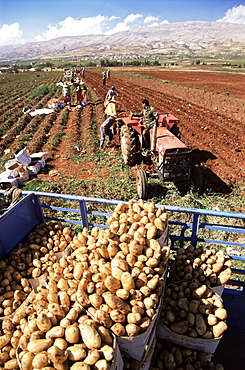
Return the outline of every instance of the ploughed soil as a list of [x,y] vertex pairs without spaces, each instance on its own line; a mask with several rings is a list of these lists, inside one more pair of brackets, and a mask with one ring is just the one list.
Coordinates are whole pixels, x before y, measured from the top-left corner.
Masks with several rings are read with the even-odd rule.
[[[106,87],[102,86],[102,70],[87,68],[84,80],[89,88],[88,99],[88,105],[82,108],[78,118],[76,113],[73,119],[70,111],[66,133],[67,138],[78,134],[78,124],[81,147],[85,140],[89,140],[92,118],[97,125],[97,139],[100,135],[99,127],[103,120],[104,107],[103,102],[107,91],[112,85],[116,86],[116,91],[121,95],[117,99],[117,111],[120,116],[128,115],[130,111],[138,113],[141,109],[141,100],[145,98],[149,99],[151,105],[160,113],[171,113],[179,119],[178,127],[181,140],[185,145],[193,150],[193,164],[200,165],[207,184],[217,192],[224,192],[238,182],[244,183],[245,179],[245,79],[245,74],[239,73],[200,71],[179,71],[167,69],[138,69],[133,71],[125,69],[111,69],[111,77],[106,83]],[[57,149],[55,161],[52,162],[56,171],[65,170],[67,175],[76,173],[78,178],[88,178],[95,175],[94,171],[89,168],[89,161],[83,164],[79,163],[79,168],[69,162],[69,155],[65,155],[67,146],[64,141]],[[115,137],[116,146],[112,148],[105,148],[106,151],[116,150],[120,151],[119,138]],[[85,156],[95,153],[96,149],[92,146],[86,146]],[[71,111],[78,110],[74,105]],[[83,167],[87,167],[88,171],[83,171]]]

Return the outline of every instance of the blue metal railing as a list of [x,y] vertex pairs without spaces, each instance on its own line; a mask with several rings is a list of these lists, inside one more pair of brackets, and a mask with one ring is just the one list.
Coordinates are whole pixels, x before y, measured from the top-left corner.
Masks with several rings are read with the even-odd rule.
[[[242,224],[245,220],[245,214],[239,213],[190,208],[164,205],[170,216],[169,225],[169,238],[171,242],[171,247],[174,248],[177,241],[182,242],[188,242],[195,246],[199,243],[213,244],[225,247],[229,246],[239,248],[245,252],[245,227],[241,226],[235,226],[224,223],[224,219],[235,219]],[[96,216],[110,217],[113,211],[99,211],[98,209],[92,210],[92,205],[99,205],[114,206],[121,202],[118,200],[110,200],[106,199],[53,193],[37,192],[23,191],[22,194],[27,195],[33,193],[39,197],[41,206],[45,210],[50,210],[56,212],[61,212],[73,213],[77,215],[78,220],[75,220],[53,216],[44,216],[45,219],[55,220],[82,226],[83,227],[92,227],[96,226],[100,227],[109,228],[105,223],[97,223]],[[77,208],[70,208],[48,205],[43,202],[44,197],[58,199],[65,201],[75,201],[77,204]],[[192,221],[184,222],[174,220],[174,216],[179,216],[180,214],[187,215]],[[201,221],[201,218],[210,216],[223,222],[221,223],[213,223]],[[231,258],[242,263],[245,261],[245,256],[233,254],[230,255]],[[245,275],[245,269],[237,268],[233,268],[233,274]],[[202,235],[204,231],[210,231],[211,234],[215,232],[215,238],[207,238]],[[235,241],[229,240],[228,235],[239,235],[239,240]],[[226,241],[217,237],[218,232],[226,235]],[[243,285],[243,281],[237,282],[237,285]],[[95,218],[96,222],[92,222],[89,218]],[[235,283],[233,280],[229,283]],[[4,192],[0,190],[0,194]]]

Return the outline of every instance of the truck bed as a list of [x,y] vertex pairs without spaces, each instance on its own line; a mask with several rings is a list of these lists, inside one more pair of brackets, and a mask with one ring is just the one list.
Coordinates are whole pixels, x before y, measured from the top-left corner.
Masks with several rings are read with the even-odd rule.
[[230,292],[224,292],[222,296],[224,304],[228,312],[228,316],[227,320],[228,330],[224,332],[223,336],[215,352],[214,357],[215,362],[219,362],[223,364],[226,370],[244,370],[245,366],[245,296],[234,290],[234,293]]
[[[5,213],[0,219],[0,257],[4,258],[7,253],[17,244],[24,235],[28,235],[34,226],[46,220],[57,220],[83,227],[91,227],[95,226],[107,228],[109,227],[102,222],[106,217],[110,216],[113,209],[120,201],[59,194],[36,192],[22,192],[26,197],[20,201],[17,205]],[[182,213],[189,216],[187,221],[181,221],[170,218],[169,225],[169,240],[172,249],[178,248],[179,243],[188,242],[195,246],[199,244],[203,245],[207,248],[211,245],[215,244],[219,247],[245,248],[244,238],[245,232],[245,226],[233,226],[227,222],[230,219],[236,219],[236,225],[240,219],[240,224],[244,224],[245,214],[229,212],[224,212],[200,209],[192,209],[181,207],[166,206],[165,207],[170,215],[178,214]],[[245,294],[244,283],[245,269],[239,269],[233,268],[233,273],[236,274],[236,280],[230,280],[224,290],[222,297],[224,305],[228,312],[228,316],[227,320],[228,330],[225,331],[213,357],[215,363],[219,362],[224,365],[225,370],[241,370],[245,369]],[[59,205],[62,200],[73,202],[71,208],[44,204],[47,198],[59,199]],[[54,216],[50,217],[50,210],[53,213],[62,211],[69,214],[70,219],[58,217],[58,213]],[[238,260],[244,264],[245,257],[241,256],[231,255],[232,260]],[[215,222],[210,224],[206,220],[208,216],[214,216]],[[227,236],[230,232],[234,237],[229,242]],[[215,237],[211,238],[213,230],[216,232]],[[204,232],[208,230],[210,233],[206,237]],[[217,232],[221,232],[219,239],[217,236]],[[226,237],[224,241],[222,237],[225,233]],[[70,216],[74,212],[75,218]],[[0,194],[4,193],[0,189]],[[76,208],[73,204],[77,204]]]

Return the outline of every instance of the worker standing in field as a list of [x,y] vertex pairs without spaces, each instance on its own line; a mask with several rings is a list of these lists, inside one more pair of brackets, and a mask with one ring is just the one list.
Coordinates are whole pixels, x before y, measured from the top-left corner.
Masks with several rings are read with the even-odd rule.
[[106,71],[102,72],[102,87],[106,87],[106,72],[104,72]]
[[143,98],[142,103],[142,108],[143,108],[141,112],[137,114],[131,113],[130,117],[131,119],[136,118],[142,118],[142,124],[143,132],[142,133],[145,149],[150,149],[150,136],[149,132],[152,127],[153,129],[153,126],[158,124],[158,114],[154,108],[150,106],[149,100]]
[[85,105],[84,103],[86,102],[87,104],[87,86],[84,81],[81,80],[80,83],[82,91],[83,99],[83,105]]
[[114,113],[116,113],[116,105],[117,101],[114,98],[114,96],[108,103],[106,106],[105,111],[105,115],[107,118],[113,114]]
[[76,104],[77,104],[81,105],[83,100],[82,89],[81,85],[80,84],[80,78],[79,80],[78,76],[73,84],[75,89],[76,99]]
[[101,124],[100,129],[101,136],[100,141],[100,149],[103,149],[103,146],[105,141],[105,137],[108,136],[108,140],[107,143],[109,146],[114,136],[112,131],[111,128],[115,123],[117,118],[117,114],[116,113],[112,113],[111,116],[110,116]]
[[116,88],[115,86],[112,86],[111,89],[109,89],[106,95],[106,98],[105,98],[108,102],[112,100],[114,96],[120,97],[120,96],[116,91],[115,92]]
[[65,105],[67,105],[71,104],[71,88],[70,88],[72,84],[67,82],[64,82],[63,85],[63,93],[64,101]]

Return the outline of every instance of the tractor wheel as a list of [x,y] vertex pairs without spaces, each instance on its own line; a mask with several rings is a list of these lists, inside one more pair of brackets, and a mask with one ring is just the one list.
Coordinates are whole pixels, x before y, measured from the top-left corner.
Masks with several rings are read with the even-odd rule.
[[135,134],[133,128],[130,127],[132,126],[123,125],[121,128],[121,148],[122,154],[125,164],[132,166],[136,164],[136,154],[137,148]]
[[137,193],[139,198],[142,199],[147,199],[148,191],[148,185],[146,173],[144,170],[138,170],[136,175],[136,179]]
[[193,183],[194,191],[197,192],[201,192],[203,188],[204,184],[204,181],[202,172],[200,167],[198,166],[193,166],[191,169],[191,174],[190,174],[192,185]]

